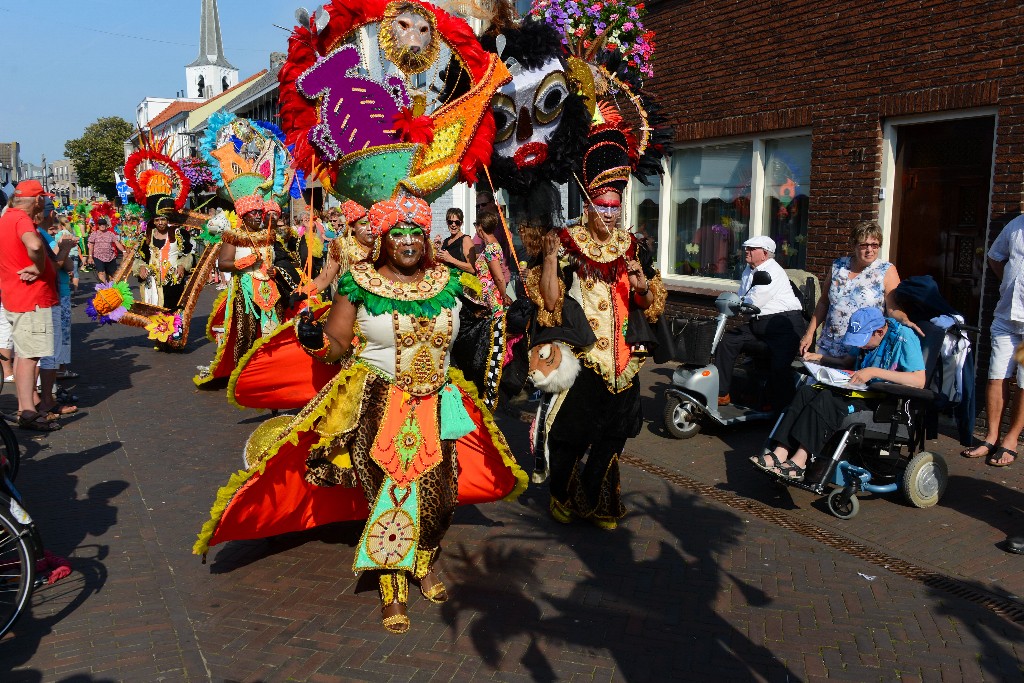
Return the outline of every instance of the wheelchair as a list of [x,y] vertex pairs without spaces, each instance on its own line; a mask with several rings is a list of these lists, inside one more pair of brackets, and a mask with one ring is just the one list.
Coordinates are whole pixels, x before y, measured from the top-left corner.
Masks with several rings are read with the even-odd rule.
[[[880,494],[900,491],[910,504],[919,508],[933,507],[944,493],[948,479],[948,468],[942,456],[924,449],[926,436],[925,416],[935,400],[935,392],[884,382],[871,384],[871,392],[877,396],[877,405],[871,409],[854,412],[846,416],[838,429],[829,439],[823,453],[809,460],[803,481],[795,481],[774,473],[768,474],[786,485],[804,489],[827,497],[827,509],[839,519],[850,519],[859,512],[858,494],[866,492]],[[774,428],[766,444],[771,442],[775,432]],[[824,386],[823,391],[835,390]]]

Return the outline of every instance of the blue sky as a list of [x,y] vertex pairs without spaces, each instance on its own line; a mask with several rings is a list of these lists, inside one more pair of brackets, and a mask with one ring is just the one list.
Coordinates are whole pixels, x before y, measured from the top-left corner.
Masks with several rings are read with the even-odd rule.
[[[0,0],[0,52],[4,67],[0,74],[4,94],[0,101],[0,142],[20,141],[22,159],[39,165],[43,153],[49,161],[64,157],[64,141],[79,137],[86,126],[101,117],[117,115],[133,123],[136,105],[146,96],[172,97],[186,86],[184,66],[197,57],[201,0],[51,0],[47,2]],[[291,28],[301,0],[282,2],[275,0],[218,0],[225,55],[239,71],[240,80],[268,66],[271,51],[286,51],[288,34],[273,24]]]

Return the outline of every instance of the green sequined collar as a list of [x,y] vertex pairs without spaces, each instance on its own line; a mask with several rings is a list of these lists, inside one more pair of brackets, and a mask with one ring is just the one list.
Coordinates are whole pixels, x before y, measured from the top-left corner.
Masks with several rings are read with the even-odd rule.
[[443,309],[453,309],[462,288],[459,278],[451,277],[451,271],[442,264],[426,271],[422,280],[416,283],[399,283],[383,278],[369,262],[360,262],[353,265],[338,281],[339,294],[343,294],[355,305],[363,305],[371,315],[381,315],[396,312],[406,315],[434,317]]

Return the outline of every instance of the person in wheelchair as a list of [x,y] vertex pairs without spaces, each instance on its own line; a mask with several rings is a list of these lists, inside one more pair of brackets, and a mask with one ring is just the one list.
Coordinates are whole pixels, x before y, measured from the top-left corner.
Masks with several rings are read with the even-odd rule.
[[[758,467],[794,481],[803,481],[809,454],[822,454],[826,443],[841,425],[844,415],[873,408],[875,403],[869,396],[846,390],[833,390],[816,385],[804,385],[797,393],[775,430],[772,449],[749,459]],[[804,360],[840,365],[855,370],[850,377],[850,384],[867,384],[877,381],[890,382],[916,388],[923,388],[926,380],[925,367],[920,341],[912,330],[892,318],[887,318],[876,307],[858,309],[851,317],[843,343],[855,353],[841,358],[824,357],[815,353],[804,354]]]
[[[802,305],[795,293],[786,272],[774,259],[776,244],[769,236],[758,236],[746,240],[743,245],[747,265],[741,276],[739,294],[744,301],[758,307],[761,312],[750,321],[727,331],[721,340],[715,354],[715,363],[720,377],[718,406],[731,404],[730,389],[735,362],[745,344],[759,340],[767,345],[771,366],[770,381],[775,398],[773,407],[777,409],[787,405],[792,395],[794,382],[790,365],[796,355],[805,324],[802,315]],[[771,275],[771,284],[756,286],[752,285],[753,275],[757,271],[765,271]]]

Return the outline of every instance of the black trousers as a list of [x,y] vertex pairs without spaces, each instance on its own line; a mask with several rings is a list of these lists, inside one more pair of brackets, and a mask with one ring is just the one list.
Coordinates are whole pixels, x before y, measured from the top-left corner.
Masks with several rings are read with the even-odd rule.
[[870,406],[865,400],[844,395],[826,388],[820,389],[810,385],[804,385],[796,394],[775,431],[774,440],[788,449],[791,453],[801,446],[813,455],[820,456],[828,440],[838,429],[846,415],[866,409]]
[[759,317],[748,323],[726,331],[716,350],[715,362],[720,378],[719,395],[729,394],[735,362],[745,342],[762,341],[768,346],[770,352],[771,374],[769,381],[769,388],[773,406],[779,408],[787,405],[793,396],[794,382],[790,366],[798,350],[800,338],[805,327],[801,311],[789,311]]

